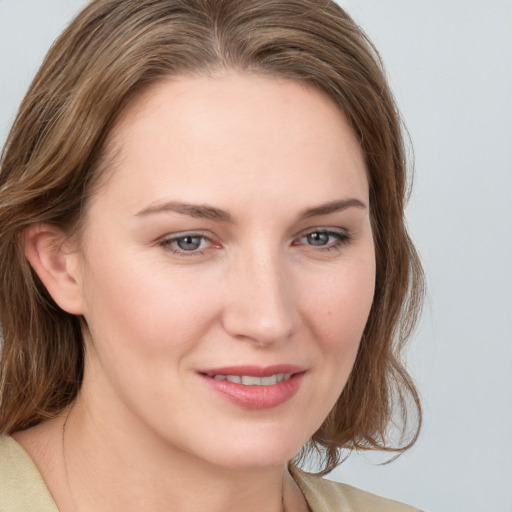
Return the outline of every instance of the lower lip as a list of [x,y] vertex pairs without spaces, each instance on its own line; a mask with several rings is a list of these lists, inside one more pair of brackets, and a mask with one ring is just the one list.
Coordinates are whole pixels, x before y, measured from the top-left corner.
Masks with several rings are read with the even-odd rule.
[[217,380],[205,375],[200,375],[208,386],[223,396],[236,405],[246,409],[270,409],[278,406],[290,400],[298,391],[302,382],[305,372],[295,373],[290,379],[285,381],[271,385],[255,386],[249,386],[221,380]]

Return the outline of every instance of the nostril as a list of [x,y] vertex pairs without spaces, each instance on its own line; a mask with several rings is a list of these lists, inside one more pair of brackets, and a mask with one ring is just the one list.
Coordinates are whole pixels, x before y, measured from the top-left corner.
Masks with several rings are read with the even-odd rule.
[[258,313],[254,311],[247,312],[237,311],[226,312],[224,319],[224,329],[233,337],[241,341],[253,341],[257,346],[264,347],[277,343],[285,341],[292,335],[295,329],[295,322],[291,316],[284,315],[270,319],[265,320],[260,317],[257,319]]
[[244,253],[247,257],[238,261],[226,284],[226,303],[222,313],[224,329],[233,337],[239,340],[249,340],[261,347],[287,340],[294,332],[298,323],[298,316],[294,303],[297,295],[290,291],[290,284],[285,263],[276,260],[277,256],[269,256],[268,251],[262,253],[255,249]]

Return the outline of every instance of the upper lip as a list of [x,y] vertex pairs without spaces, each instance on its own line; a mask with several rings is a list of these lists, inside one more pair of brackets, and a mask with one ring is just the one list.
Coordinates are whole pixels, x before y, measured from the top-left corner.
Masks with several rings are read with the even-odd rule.
[[296,365],[286,364],[279,364],[265,367],[260,366],[248,365],[233,366],[199,370],[199,373],[209,376],[220,375],[244,376],[267,377],[278,374],[294,374],[304,372],[304,368]]

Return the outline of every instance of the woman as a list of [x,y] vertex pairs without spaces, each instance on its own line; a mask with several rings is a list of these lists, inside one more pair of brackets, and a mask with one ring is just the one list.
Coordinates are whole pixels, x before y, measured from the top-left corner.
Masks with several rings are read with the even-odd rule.
[[[50,50],[21,107],[2,156],[0,180],[1,321],[4,341],[0,379],[1,478],[7,510],[286,510],[413,510],[406,506],[301,472],[297,464],[312,449],[323,455],[321,474],[340,464],[344,449],[405,450],[416,440],[418,429],[406,414],[409,401],[420,411],[416,390],[399,360],[399,351],[414,324],[422,293],[421,269],[403,223],[406,181],[404,152],[398,115],[373,47],[345,13],[332,2],[321,0],[94,0],[83,10]],[[385,433],[397,409],[408,441],[393,447]]]

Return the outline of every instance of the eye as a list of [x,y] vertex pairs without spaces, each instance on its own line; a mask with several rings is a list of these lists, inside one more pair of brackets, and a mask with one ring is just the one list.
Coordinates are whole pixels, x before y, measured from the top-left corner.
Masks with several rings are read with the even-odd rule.
[[184,234],[181,234],[163,239],[160,243],[164,248],[176,254],[180,254],[184,255],[189,254],[201,254],[201,251],[207,248],[211,243],[207,237],[203,235],[195,233],[188,233]]
[[204,237],[195,235],[188,235],[183,237],[178,238],[173,241],[180,250],[187,251],[194,251],[200,248],[203,244],[205,240]]
[[318,246],[322,246],[326,245],[330,242],[332,237],[329,233],[321,232],[316,232],[308,234],[304,237],[309,245]]
[[325,229],[317,229],[307,233],[298,239],[297,244],[302,244],[317,248],[320,250],[329,250],[339,248],[350,241],[351,237],[346,231]]

